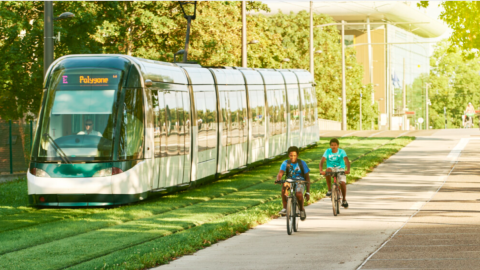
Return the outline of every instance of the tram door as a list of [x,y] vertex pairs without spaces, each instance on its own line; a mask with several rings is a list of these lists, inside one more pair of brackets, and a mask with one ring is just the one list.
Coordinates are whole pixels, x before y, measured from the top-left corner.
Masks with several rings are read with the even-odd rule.
[[170,85],[165,84],[165,88],[154,92],[154,116],[155,127],[154,131],[155,149],[155,165],[158,169],[158,183],[157,188],[164,188],[183,184],[190,182],[191,162],[191,146],[191,121],[190,100],[188,90],[186,86]]

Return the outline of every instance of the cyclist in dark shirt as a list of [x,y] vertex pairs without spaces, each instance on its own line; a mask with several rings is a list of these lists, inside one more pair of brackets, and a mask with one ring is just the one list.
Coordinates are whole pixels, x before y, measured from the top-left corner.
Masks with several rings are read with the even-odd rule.
[[[284,174],[287,170],[287,179],[305,180],[307,181],[306,188],[305,199],[308,201],[310,198],[310,181],[309,172],[310,170],[307,165],[304,161],[298,159],[299,150],[296,146],[292,146],[288,148],[289,160],[285,160],[282,164],[279,172],[276,179],[276,182],[281,181]],[[296,194],[300,210],[300,217],[302,221],[306,219],[306,215],[304,207],[303,193],[305,192],[305,184],[298,184],[297,187]],[[284,215],[286,214],[287,198],[290,185],[289,183],[284,183],[281,194],[282,198],[283,208],[278,214]]]

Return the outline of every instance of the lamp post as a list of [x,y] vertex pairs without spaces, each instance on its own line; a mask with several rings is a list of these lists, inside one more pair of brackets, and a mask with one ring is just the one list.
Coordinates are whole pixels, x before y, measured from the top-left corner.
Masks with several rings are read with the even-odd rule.
[[426,83],[426,109],[425,116],[426,130],[430,129],[429,128],[429,117],[428,106],[431,105],[429,99],[428,95],[429,87],[432,84],[430,83]]
[[[189,39],[190,33],[191,21],[196,19],[196,11],[197,1],[180,1],[179,3],[181,7],[185,19],[187,19],[187,28],[185,45],[184,52],[183,62],[187,63],[188,57]],[[184,6],[192,4],[194,5],[194,10],[193,15],[187,15],[185,11]]]
[[360,92],[360,132],[362,129],[362,92]]
[[60,20],[74,17],[75,15],[70,12],[66,12],[62,13],[59,17],[53,17],[53,1],[44,1],[44,76],[45,76],[49,67],[52,63],[54,58],[54,40],[55,38],[53,33],[54,29],[53,20]]
[[346,73],[345,66],[345,21],[342,20],[341,29],[341,51],[342,51],[341,55],[342,59],[341,58],[342,64],[342,130],[347,130],[347,122],[346,113],[347,115],[346,108],[346,81],[345,77]]
[[242,2],[242,67],[247,68],[247,29],[246,10],[246,1],[244,0]]

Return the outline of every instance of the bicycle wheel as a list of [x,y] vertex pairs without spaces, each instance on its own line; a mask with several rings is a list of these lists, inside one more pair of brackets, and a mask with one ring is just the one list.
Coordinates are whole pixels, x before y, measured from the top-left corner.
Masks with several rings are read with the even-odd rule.
[[293,210],[294,208],[293,215],[293,224],[294,224],[293,228],[294,232],[298,232],[299,216],[300,213],[298,203],[296,199],[294,199],[293,202]]
[[342,199],[341,193],[339,187],[336,188],[337,194],[337,202],[336,204],[337,214],[340,214],[340,207],[341,203],[340,202]]
[[290,196],[287,201],[286,221],[287,223],[287,234],[290,235],[292,234],[293,228],[293,218],[292,211],[293,213],[292,203],[292,199]]
[[337,187],[334,185],[332,189],[332,193],[331,197],[332,203],[332,208],[334,216],[337,216],[337,198],[338,194],[337,191]]

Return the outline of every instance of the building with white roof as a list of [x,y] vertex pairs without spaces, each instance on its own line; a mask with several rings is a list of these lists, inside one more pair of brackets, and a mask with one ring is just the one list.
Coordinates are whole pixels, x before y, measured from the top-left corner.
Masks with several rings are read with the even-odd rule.
[[[431,51],[432,38],[438,37],[445,33],[448,29],[442,22],[427,15],[409,2],[373,1],[340,2],[330,1],[313,1],[313,13],[322,13],[330,16],[337,22],[345,21],[345,41],[347,45],[355,47],[357,54],[357,61],[364,66],[364,83],[367,84],[371,82],[374,86],[375,91],[373,99],[379,102],[379,127],[385,129],[390,128],[394,130],[401,129],[409,129],[412,125],[422,129],[419,118],[424,117],[425,109],[425,84],[418,81],[422,74],[429,74],[429,58]],[[263,1],[271,8],[273,15],[280,10],[284,13],[306,11],[310,11],[310,1],[280,2]],[[371,61],[372,69],[369,69],[367,20],[370,21],[372,52]],[[411,113],[409,119],[404,116],[404,105]],[[363,23],[365,24],[347,25],[350,23]],[[368,100],[372,101],[372,97],[363,97]],[[405,106],[403,102],[403,96],[405,92]],[[371,70],[373,75],[369,76]]]

